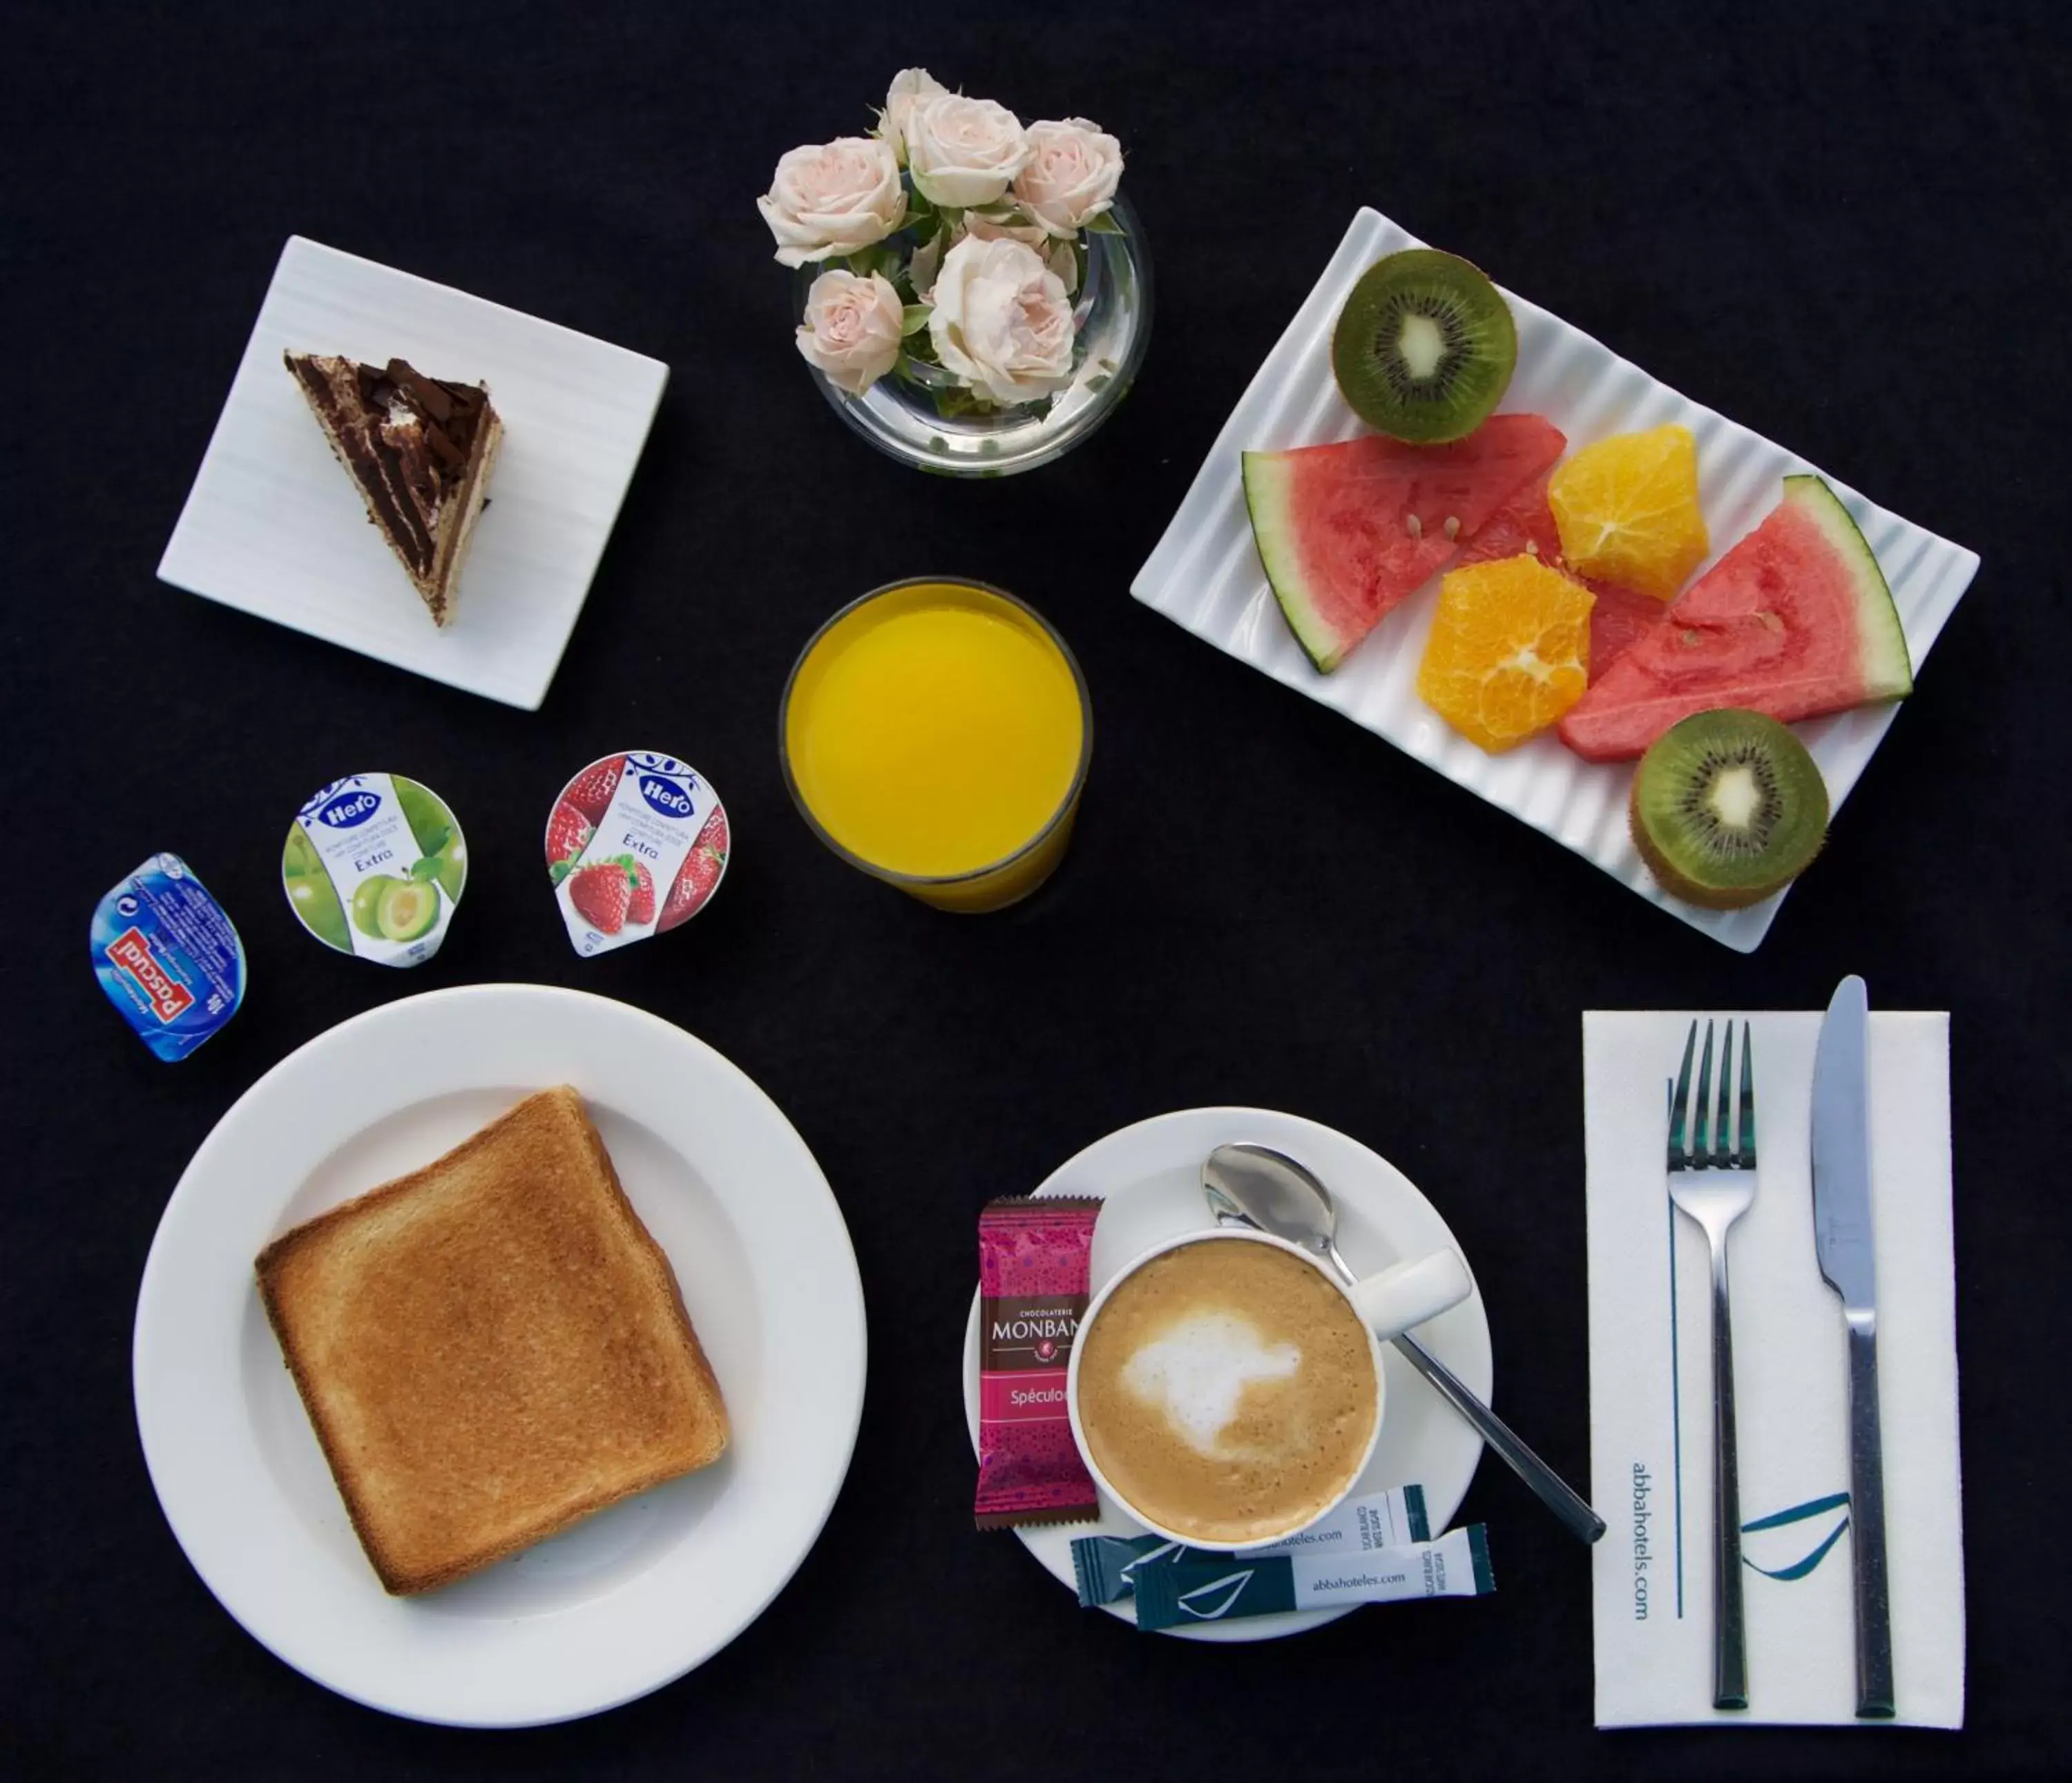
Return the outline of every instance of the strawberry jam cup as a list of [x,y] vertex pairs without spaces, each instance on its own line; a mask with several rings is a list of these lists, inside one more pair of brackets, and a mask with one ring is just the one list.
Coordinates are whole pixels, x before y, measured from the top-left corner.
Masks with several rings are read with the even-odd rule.
[[561,788],[549,811],[544,842],[548,875],[563,924],[578,954],[592,957],[667,932],[705,907],[723,877],[731,844],[727,815],[714,787],[689,764],[664,753],[632,750],[602,756],[586,765]]
[[1026,604],[997,589],[964,578],[918,577],[882,586],[840,610],[813,635],[793,668],[779,710],[779,755],[787,787],[809,826],[832,851],[856,867],[937,908],[963,913],[998,910],[1031,894],[1063,858],[1091,757],[1093,721],[1084,676],[1062,638]]

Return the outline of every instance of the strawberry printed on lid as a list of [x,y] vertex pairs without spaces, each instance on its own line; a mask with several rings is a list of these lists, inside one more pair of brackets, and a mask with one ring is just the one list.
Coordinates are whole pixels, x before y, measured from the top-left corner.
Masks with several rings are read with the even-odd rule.
[[[725,852],[709,847],[701,838],[700,844],[693,849],[672,885],[657,924],[657,932],[664,932],[688,919],[709,899],[725,871]],[[726,830],[723,815],[716,812],[714,819],[723,838]],[[710,833],[712,825],[709,823],[705,834]]]
[[584,918],[605,935],[615,935],[623,928],[630,908],[632,881],[626,869],[615,861],[581,867],[570,875],[568,882],[570,902]]
[[655,884],[645,864],[635,862],[631,869],[633,881],[627,910],[627,921],[644,926],[653,922],[656,916]]
[[709,901],[723,874],[730,828],[715,789],[690,765],[671,755],[635,750],[601,757],[580,770],[560,791],[551,807],[544,840],[548,875],[573,946],[586,957],[642,940],[680,925]]
[[593,822],[565,799],[557,800],[546,831],[545,857],[550,869],[572,860],[583,850],[594,832]]
[[562,798],[593,825],[602,823],[625,767],[625,756],[606,758],[590,765],[568,784]]

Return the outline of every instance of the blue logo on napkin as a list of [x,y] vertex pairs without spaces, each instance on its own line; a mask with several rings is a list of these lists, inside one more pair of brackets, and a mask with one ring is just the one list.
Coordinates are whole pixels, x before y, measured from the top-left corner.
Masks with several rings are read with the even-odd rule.
[[[1849,1495],[1845,1492],[1825,1495],[1742,1524],[1744,1536],[1787,1526],[1839,1510],[1842,1516],[1819,1543],[1801,1558],[1778,1568],[1765,1567],[1743,1554],[1743,1564],[1765,1576],[1787,1583],[1811,1575],[1849,1526]],[[1681,1429],[1676,1277],[1677,1234],[1674,1205],[1668,1210],[1670,1341],[1677,1617],[1684,1614],[1681,1467],[1683,1440]]]
[[1745,1535],[1807,1521],[1839,1510],[1843,1515],[1816,1547],[1799,1559],[1775,1569],[1762,1566],[1743,1555],[1744,1564],[1767,1577],[1788,1582],[1802,1579],[1812,1573],[1849,1526],[1849,1496],[1846,1492],[1824,1496],[1742,1524],[1742,1532]]

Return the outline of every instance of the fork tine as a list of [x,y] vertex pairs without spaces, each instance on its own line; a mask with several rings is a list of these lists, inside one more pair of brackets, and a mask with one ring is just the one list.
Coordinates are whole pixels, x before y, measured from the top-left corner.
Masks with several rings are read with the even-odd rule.
[[1735,1167],[1736,1161],[1730,1143],[1729,1124],[1733,1091],[1733,1041],[1731,1021],[1724,1025],[1717,1095],[1712,1165],[1721,1169]]
[[1687,1041],[1671,1098],[1668,1136],[1668,1168],[1674,1171],[1686,1168],[1689,1161],[1686,1142],[1686,1125],[1692,1068],[1696,1046],[1697,1024],[1694,1019],[1687,1034]]
[[1740,1092],[1740,1129],[1737,1161],[1738,1169],[1753,1170],[1757,1166],[1756,1119],[1752,1079],[1752,1045],[1749,1025],[1744,1022]]
[[1709,1018],[1706,1024],[1705,1037],[1697,1084],[1693,1160],[1696,1168],[1704,1169],[1712,1163],[1711,1140],[1711,1100],[1714,1037],[1714,1024]]

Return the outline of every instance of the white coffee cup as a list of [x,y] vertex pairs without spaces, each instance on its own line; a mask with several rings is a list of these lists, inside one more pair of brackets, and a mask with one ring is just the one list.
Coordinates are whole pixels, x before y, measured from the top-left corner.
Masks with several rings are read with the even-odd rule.
[[[1306,1250],[1276,1237],[1240,1227],[1220,1227],[1173,1236],[1141,1252],[1113,1275],[1094,1296],[1080,1321],[1067,1372],[1067,1411],[1077,1451],[1099,1489],[1148,1530],[1182,1545],[1206,1551],[1231,1551],[1297,1535],[1336,1510],[1366,1470],[1379,1436],[1387,1406],[1380,1343],[1463,1302],[1474,1289],[1466,1267],[1457,1252],[1447,1248],[1378,1271],[1347,1287]],[[1301,1522],[1270,1536],[1245,1543],[1207,1539],[1170,1528],[1146,1514],[1112,1484],[1094,1457],[1082,1423],[1079,1396],[1082,1360],[1088,1337],[1107,1303],[1120,1286],[1153,1259],[1177,1250],[1203,1243],[1248,1243],[1270,1246],[1302,1260],[1344,1298],[1367,1332],[1377,1400],[1375,1419],[1358,1465],[1349,1469],[1334,1494]]]

